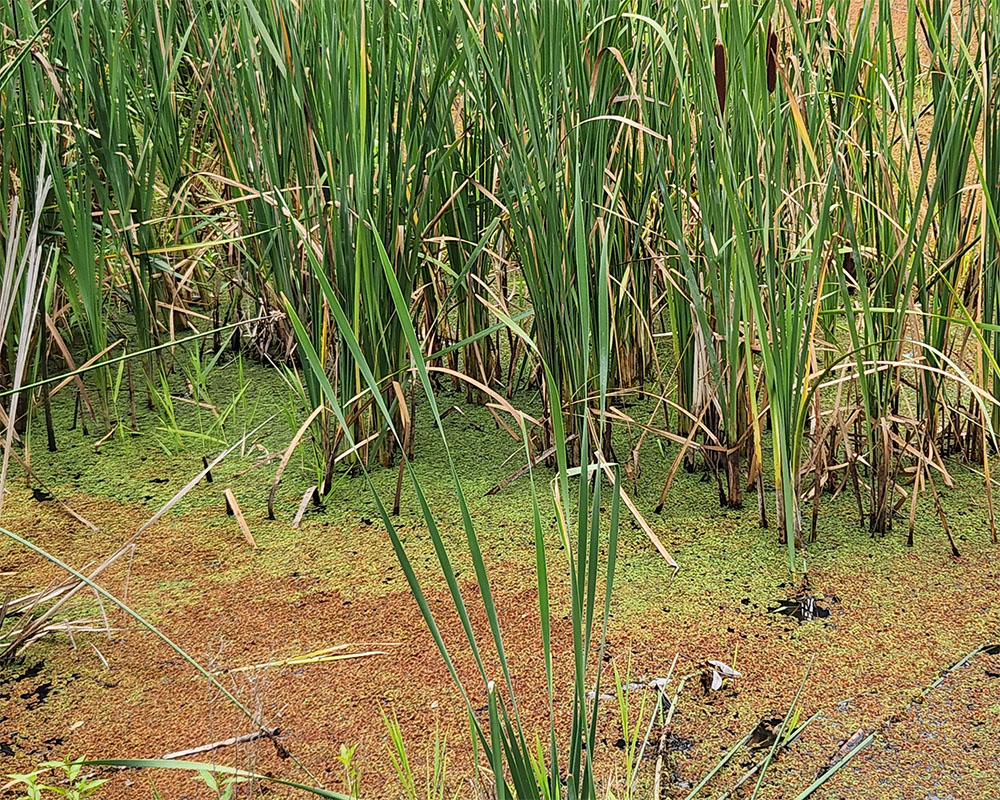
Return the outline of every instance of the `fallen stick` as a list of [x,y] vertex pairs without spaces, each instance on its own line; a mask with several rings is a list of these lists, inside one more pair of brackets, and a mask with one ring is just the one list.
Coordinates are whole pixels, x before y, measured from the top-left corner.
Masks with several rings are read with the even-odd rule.
[[[537,467],[548,458],[555,454],[557,447],[551,446],[534,458],[530,464],[526,464],[519,468],[495,485],[485,493],[485,496],[492,496],[500,492],[519,478],[530,471],[533,467]],[[567,444],[579,437],[577,434],[571,434],[566,440]]]
[[292,527],[298,529],[300,525],[308,503],[315,493],[317,488],[315,485],[306,490],[293,520]]
[[[23,613],[24,610],[55,599],[71,589],[76,583],[72,581],[68,581],[53,588],[49,588],[29,594],[19,598],[5,601],[5,611],[7,615],[11,616]],[[3,574],[16,575],[16,571]]]
[[[727,800],[735,795],[743,785],[747,783],[770,759],[764,758],[757,762],[730,788],[717,798],[720,800]],[[784,750],[798,738],[808,725],[821,715],[818,711],[788,735],[783,742],[778,743],[773,752],[776,753]]]
[[[630,512],[636,522],[646,534],[661,555],[674,570],[672,578],[676,576],[679,571],[679,566],[672,556],[666,549],[623,488],[619,487],[618,491],[622,501]],[[609,482],[615,486],[615,476],[608,463],[601,457],[600,453],[595,453]]]
[[[70,383],[78,379],[81,374],[93,368],[102,366],[96,363],[106,354],[117,347],[125,341],[125,338],[120,338],[87,361],[68,375],[55,386],[49,393],[50,399]],[[32,388],[37,385],[54,382],[59,378],[53,378],[48,381],[42,381],[31,386],[21,388]]]
[[681,677],[662,727],[661,735],[658,746],[654,775],[653,792],[653,800],[659,800],[663,797],[661,786],[662,771],[669,753],[669,738],[673,728],[673,718],[679,698],[685,684],[695,673]]
[[[648,689],[657,689],[662,691],[669,683],[669,677],[663,678],[655,678],[647,682],[634,682],[623,685],[620,689],[625,693]],[[598,698],[603,701],[616,699],[614,695],[602,693]],[[594,693],[592,690],[588,690],[585,695],[587,699],[594,699]]]
[[[338,653],[352,645],[343,644],[300,655],[278,660],[217,671],[213,674],[227,674],[244,672],[268,668],[290,666],[301,666],[316,663],[345,660],[380,655],[390,655],[386,651],[376,650],[353,653]],[[386,646],[394,646],[399,643],[386,643]]]
[[271,738],[279,735],[281,730],[277,727],[268,729],[263,728],[251,733],[207,744],[197,747],[166,754],[159,758],[166,760],[177,760],[212,751],[217,749],[251,742],[264,737]]
[[296,447],[315,419],[323,410],[325,406],[322,404],[312,411],[295,434],[283,454],[272,482],[267,501],[268,519],[274,521],[274,502],[277,490],[282,476]]
[[245,539],[252,549],[257,549],[257,545],[234,495],[231,489],[226,488],[224,493],[229,509],[234,516]]

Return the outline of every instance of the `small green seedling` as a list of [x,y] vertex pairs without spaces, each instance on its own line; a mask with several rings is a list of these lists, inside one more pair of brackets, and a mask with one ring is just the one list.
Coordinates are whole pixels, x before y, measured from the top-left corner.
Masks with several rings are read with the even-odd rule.
[[[94,779],[81,775],[84,759],[42,762],[36,770],[25,774],[7,774],[14,783],[22,785],[24,794],[18,796],[17,800],[43,800],[54,797],[62,797],[68,800],[82,800],[91,796],[103,785],[107,783],[107,779]],[[41,782],[41,777],[47,773],[61,771],[63,775],[62,785],[52,785]]]
[[234,799],[237,784],[245,782],[250,779],[243,776],[230,776],[223,779],[209,770],[204,769],[197,772],[196,779],[204,782],[219,800],[230,800]]
[[345,783],[346,793],[352,797],[359,797],[360,772],[354,763],[354,756],[357,748],[356,744],[349,747],[345,744],[341,744],[339,754],[336,759],[343,765],[345,773]]

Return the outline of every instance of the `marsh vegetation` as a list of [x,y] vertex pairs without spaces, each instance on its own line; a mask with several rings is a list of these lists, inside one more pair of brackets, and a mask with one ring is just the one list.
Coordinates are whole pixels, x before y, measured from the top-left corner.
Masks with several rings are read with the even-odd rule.
[[[995,468],[1000,407],[1000,9],[997,0],[946,2],[511,0],[13,1],[0,9],[0,237],[4,267],[0,293],[0,578],[0,694],[13,796],[188,796],[194,775],[208,796],[359,796],[540,798],[896,796],[879,779],[911,759],[898,796],[987,796],[998,744],[937,696],[954,690],[995,732],[999,713],[982,684],[997,672]],[[898,739],[910,727],[936,748]]]

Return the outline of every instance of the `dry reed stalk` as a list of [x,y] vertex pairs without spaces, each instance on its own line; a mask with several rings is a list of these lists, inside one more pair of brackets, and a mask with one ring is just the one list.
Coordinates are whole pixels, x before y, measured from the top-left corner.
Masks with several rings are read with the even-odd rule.
[[241,509],[231,489],[227,488],[224,493],[229,510],[235,518],[242,533],[245,539],[252,549],[257,549],[257,545],[253,536],[245,519]]

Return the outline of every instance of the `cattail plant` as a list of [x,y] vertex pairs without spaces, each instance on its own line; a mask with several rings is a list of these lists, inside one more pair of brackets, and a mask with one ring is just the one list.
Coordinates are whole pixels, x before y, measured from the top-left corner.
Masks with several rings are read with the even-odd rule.
[[[680,447],[665,460],[663,505],[678,466],[710,472],[721,505],[736,508],[755,490],[763,523],[770,491],[792,569],[802,569],[803,503],[811,503],[815,536],[824,493],[848,488],[869,531],[884,534],[948,481],[949,454],[988,468],[1000,412],[990,404],[1000,391],[996,0],[848,4],[822,0],[806,20],[791,0],[720,4],[679,0],[667,15],[651,0],[557,0],[390,3],[380,0],[106,3],[84,0],[74,8],[16,2],[0,9],[0,24],[18,40],[0,74],[0,227],[14,199],[29,188],[43,144],[53,185],[39,228],[56,248],[33,352],[41,383],[52,361],[92,360],[101,407],[113,377],[103,365],[112,346],[144,351],[142,383],[166,405],[184,364],[171,347],[180,332],[267,316],[231,345],[284,366],[311,435],[321,491],[342,463],[357,472],[394,462],[412,402],[422,402],[415,349],[423,355],[436,389],[448,380],[491,408],[500,395],[541,406],[539,426],[526,426],[524,445],[550,467],[559,466],[558,447],[587,434],[611,448],[611,420],[626,422],[634,457],[646,437],[661,434]],[[625,405],[646,394],[655,398],[637,445]],[[12,381],[13,344],[8,336],[3,378]],[[336,396],[343,419],[332,412],[327,386]],[[573,446],[565,458],[592,459]],[[762,468],[772,452],[773,478]]]
[[777,35],[771,28],[771,23],[769,23],[766,48],[765,66],[767,90],[769,94],[774,94],[777,83],[778,40]]
[[[439,177],[448,172],[456,133],[450,117],[456,89],[448,66],[455,64],[456,25],[446,9],[426,2],[406,13],[385,4],[366,0],[344,0],[331,4],[315,4],[312,14],[302,13],[292,2],[271,4],[257,16],[219,5],[205,23],[232,27],[238,32],[234,52],[221,54],[213,78],[216,125],[232,161],[227,166],[253,193],[243,209],[244,224],[262,234],[253,242],[255,258],[265,271],[261,293],[277,305],[286,297],[307,329],[341,396],[363,457],[375,452],[387,465],[395,448],[363,382],[357,359],[331,322],[318,280],[328,281],[348,313],[362,353],[380,381],[380,391],[395,408],[391,379],[402,377],[408,364],[400,324],[380,272],[372,271],[375,234],[385,241],[397,276],[408,298],[419,286],[432,290],[423,240],[433,222],[454,209],[445,205],[454,188]],[[326,463],[331,465],[345,434],[327,416],[320,416]],[[299,47],[283,53],[273,46],[288,25]],[[306,370],[310,404],[323,403],[317,375]],[[315,275],[314,254],[323,275]]]
[[725,112],[727,87],[726,56],[725,46],[720,42],[716,42],[714,49],[714,77],[716,94],[720,115],[724,116]]
[[[531,330],[543,359],[553,373],[568,432],[579,432],[593,390],[593,345],[579,331],[592,326],[595,309],[587,299],[601,288],[585,265],[596,263],[593,247],[605,235],[611,254],[635,253],[638,249],[624,238],[643,232],[631,224],[620,179],[620,171],[638,167],[622,163],[627,128],[654,134],[634,118],[623,115],[615,102],[629,93],[630,79],[616,60],[605,57],[612,46],[627,54],[636,41],[631,32],[636,22],[609,14],[605,1],[510,4],[488,0],[469,5],[462,46],[468,60],[467,74],[484,76],[486,80],[466,97],[467,109],[486,118],[491,148],[498,160],[498,198],[507,217],[520,271],[533,307]],[[625,322],[632,314],[619,312],[628,304],[622,301],[615,309],[615,319]],[[550,419],[543,432],[547,449],[554,429]],[[581,249],[589,254],[587,259],[573,258]],[[570,172],[570,156],[580,167]],[[545,382],[540,387],[545,394],[551,389]]]

